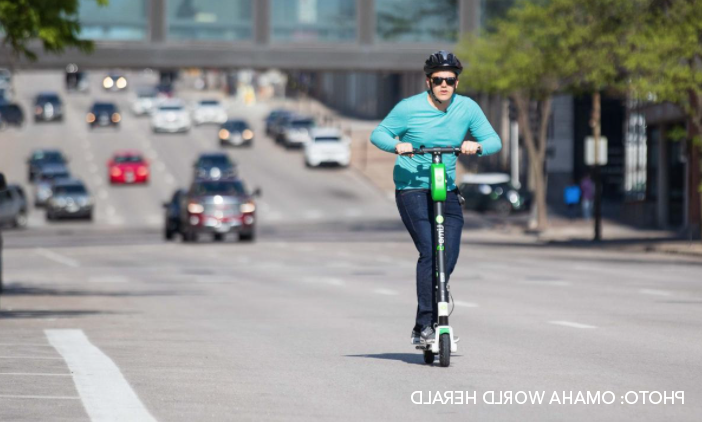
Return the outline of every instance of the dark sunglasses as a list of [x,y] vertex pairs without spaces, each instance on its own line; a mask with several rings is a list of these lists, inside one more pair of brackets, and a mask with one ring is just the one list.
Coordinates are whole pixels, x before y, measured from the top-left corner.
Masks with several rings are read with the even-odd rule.
[[434,85],[439,86],[445,81],[448,86],[453,86],[457,83],[457,78],[455,77],[449,77],[445,78],[439,77],[432,77],[431,80]]

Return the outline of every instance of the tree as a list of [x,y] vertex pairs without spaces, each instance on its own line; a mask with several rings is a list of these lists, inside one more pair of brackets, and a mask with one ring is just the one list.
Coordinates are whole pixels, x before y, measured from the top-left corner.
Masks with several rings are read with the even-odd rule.
[[[562,60],[564,51],[560,43],[569,28],[560,24],[556,17],[548,15],[548,8],[541,3],[535,4],[523,1],[508,11],[505,18],[493,23],[491,32],[476,36],[469,36],[457,49],[468,65],[462,86],[471,90],[498,94],[511,98],[516,105],[519,123],[529,159],[529,168],[534,185],[536,216],[536,230],[543,231],[547,226],[546,187],[545,168],[547,133],[553,95],[563,88]],[[534,115],[538,116],[535,129],[531,121]]]
[[689,168],[688,195],[690,202],[689,214],[692,225],[699,225],[702,218],[700,159],[702,155],[702,0],[659,0],[653,4],[632,40],[632,50],[624,62],[627,68],[632,74],[632,88],[645,100],[653,100],[660,103],[667,102],[677,105],[685,114],[687,122],[687,156]]
[[[2,47],[10,49],[13,61],[23,56],[33,61],[37,58],[36,54],[30,49],[29,44],[35,40],[39,40],[45,51],[53,53],[61,53],[68,47],[74,47],[84,52],[89,52],[93,50],[93,42],[79,38],[80,26],[77,16],[79,5],[79,0],[0,0],[0,32],[3,36]],[[99,5],[108,5],[108,0],[95,0]]]

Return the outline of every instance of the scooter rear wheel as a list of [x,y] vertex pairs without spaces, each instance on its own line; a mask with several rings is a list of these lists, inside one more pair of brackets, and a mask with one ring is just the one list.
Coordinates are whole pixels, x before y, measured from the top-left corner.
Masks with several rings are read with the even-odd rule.
[[440,336],[439,351],[439,359],[441,367],[446,367],[450,366],[451,341],[449,334],[445,333]]
[[425,350],[424,353],[424,362],[427,364],[433,364],[433,363],[435,359],[434,353],[429,350]]

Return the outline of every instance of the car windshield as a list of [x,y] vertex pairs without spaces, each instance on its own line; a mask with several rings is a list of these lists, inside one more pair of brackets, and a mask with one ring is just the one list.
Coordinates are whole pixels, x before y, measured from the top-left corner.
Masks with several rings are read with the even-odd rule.
[[4,112],[19,112],[20,110],[19,106],[15,104],[4,104],[0,105],[0,110]]
[[55,95],[39,95],[37,98],[37,103],[43,103],[47,102],[54,103],[59,103],[60,99]]
[[233,122],[228,122],[224,125],[226,129],[230,130],[230,131],[234,130],[235,131],[242,131],[246,129],[247,127],[246,123],[237,121]]
[[69,173],[65,172],[61,172],[59,173],[45,173],[40,176],[41,180],[46,180],[44,181],[51,180],[60,179],[69,177]]
[[31,160],[36,162],[53,163],[63,163],[64,159],[60,152],[35,152],[32,156]]
[[143,92],[139,92],[138,94],[138,98],[147,99],[153,98],[157,96],[156,92],[152,91],[145,91]]
[[209,156],[207,157],[201,157],[198,161],[198,167],[228,167],[232,165],[227,156]]
[[113,161],[118,164],[125,163],[141,163],[143,160],[141,156],[134,155],[130,155],[128,156],[116,156]]
[[218,106],[219,104],[219,102],[215,100],[204,100],[199,103],[202,106]]
[[331,143],[336,142],[340,142],[340,138],[338,137],[316,137],[315,140],[315,142]]
[[207,182],[202,182],[194,185],[193,192],[197,195],[213,195],[217,194],[242,195],[246,192],[243,183],[239,181],[209,181]]
[[83,185],[79,185],[59,185],[54,187],[53,192],[54,195],[71,195],[69,194],[84,195],[88,193],[86,189]]
[[295,120],[291,122],[291,126],[294,128],[309,128],[314,126],[314,121],[310,119],[306,119],[304,120]]
[[158,109],[161,111],[182,111],[184,107],[180,106],[163,106]]
[[98,103],[93,105],[93,112],[99,113],[104,112],[111,112],[115,111],[116,107],[112,104],[104,103]]

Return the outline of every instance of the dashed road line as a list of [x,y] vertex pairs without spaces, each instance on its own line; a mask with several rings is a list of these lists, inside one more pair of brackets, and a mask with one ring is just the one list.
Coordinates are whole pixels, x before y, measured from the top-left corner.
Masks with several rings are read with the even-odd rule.
[[45,333],[49,341],[65,360],[73,375],[74,383],[88,415],[93,422],[112,421],[151,422],[156,420],[148,411],[114,362],[98,348],[91,343],[82,330],[76,329],[48,329]]
[[480,306],[476,303],[470,302],[457,301],[454,301],[455,306],[462,307],[473,308],[478,307]]
[[663,296],[671,296],[672,294],[671,292],[662,290],[648,289],[642,289],[638,291],[640,292],[638,293],[646,295]]
[[573,322],[567,321],[549,321],[550,324],[564,326],[573,328],[586,329],[593,329],[597,328],[597,327],[590,325]]
[[378,294],[383,295],[395,296],[399,294],[399,293],[393,290],[380,288],[382,289],[376,289],[375,288],[374,293]]
[[54,252],[43,248],[36,248],[35,253],[53,261],[57,262],[70,267],[76,268],[80,267],[80,263],[75,260]]

